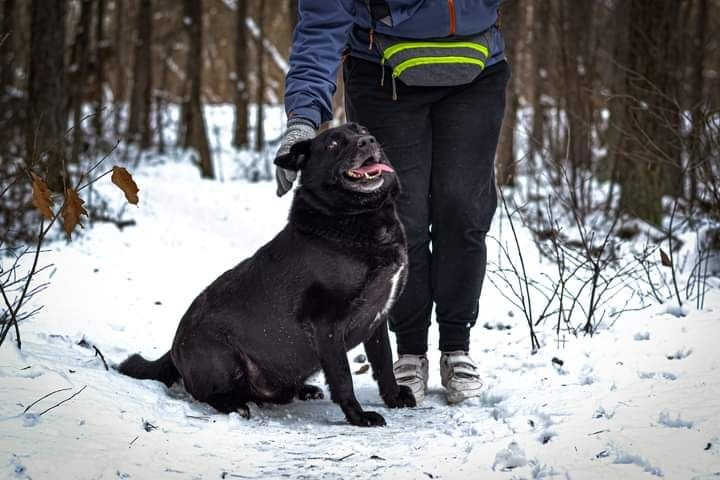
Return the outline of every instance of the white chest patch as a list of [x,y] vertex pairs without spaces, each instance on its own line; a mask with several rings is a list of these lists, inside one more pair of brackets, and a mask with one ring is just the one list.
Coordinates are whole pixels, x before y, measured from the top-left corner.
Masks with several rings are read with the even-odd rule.
[[401,276],[406,265],[401,265],[391,278],[390,283],[390,290],[388,298],[379,315],[383,316],[387,314],[394,302],[398,293],[400,281]]

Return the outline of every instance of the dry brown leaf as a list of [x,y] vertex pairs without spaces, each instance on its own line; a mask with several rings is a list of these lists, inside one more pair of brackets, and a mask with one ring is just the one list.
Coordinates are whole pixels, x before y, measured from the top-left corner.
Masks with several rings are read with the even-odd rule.
[[358,370],[353,373],[357,375],[358,375],[367,373],[370,368],[370,365],[366,364],[363,364]]
[[667,254],[664,250],[660,249],[661,263],[663,266],[668,267],[673,267],[672,262]]
[[62,212],[62,217],[65,231],[69,237],[70,236],[78,224],[82,227],[81,221],[81,214],[86,216],[89,214],[83,206],[84,202],[75,190],[69,188],[66,190],[65,203]]
[[123,191],[128,202],[132,204],[137,205],[139,201],[138,193],[139,189],[132,176],[125,168],[117,166],[113,166],[112,171],[111,181]]
[[52,209],[53,202],[51,193],[47,185],[44,180],[34,173],[30,172],[32,180],[32,187],[33,191],[32,198],[32,203],[38,210],[43,217],[48,220],[52,220],[54,216]]

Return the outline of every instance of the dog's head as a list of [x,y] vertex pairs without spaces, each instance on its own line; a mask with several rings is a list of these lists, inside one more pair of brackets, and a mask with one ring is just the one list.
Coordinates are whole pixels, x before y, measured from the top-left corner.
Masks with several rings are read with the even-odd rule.
[[349,123],[342,126],[326,130],[312,140],[306,140],[294,144],[288,154],[276,158],[275,164],[283,168],[301,172],[300,182],[301,190],[310,191],[316,199],[320,200],[328,207],[336,206],[345,210],[355,208],[364,209],[384,203],[388,196],[394,197],[400,192],[397,176],[377,141],[366,128],[354,123]]

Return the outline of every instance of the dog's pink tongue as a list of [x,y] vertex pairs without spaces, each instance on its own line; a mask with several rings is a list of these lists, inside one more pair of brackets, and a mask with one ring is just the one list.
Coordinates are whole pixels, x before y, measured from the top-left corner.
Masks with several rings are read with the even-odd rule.
[[371,163],[373,164],[364,165],[360,167],[353,169],[352,168],[352,172],[359,174],[371,173],[380,172],[385,172],[394,173],[394,170],[388,165],[380,163]]

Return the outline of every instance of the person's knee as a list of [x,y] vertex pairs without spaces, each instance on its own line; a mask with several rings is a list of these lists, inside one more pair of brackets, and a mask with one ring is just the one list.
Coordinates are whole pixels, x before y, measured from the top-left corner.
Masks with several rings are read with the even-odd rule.
[[420,214],[416,211],[412,211],[412,209],[405,209],[405,211],[401,210],[398,213],[405,232],[408,246],[410,250],[426,247],[430,241],[429,224],[429,217],[425,214]]
[[442,199],[438,198],[434,205],[433,224],[440,228],[468,232],[466,231],[480,232],[484,235],[489,229],[498,205],[498,200],[494,185],[489,189],[483,192],[478,191],[466,192],[458,190],[448,189],[442,193]]

